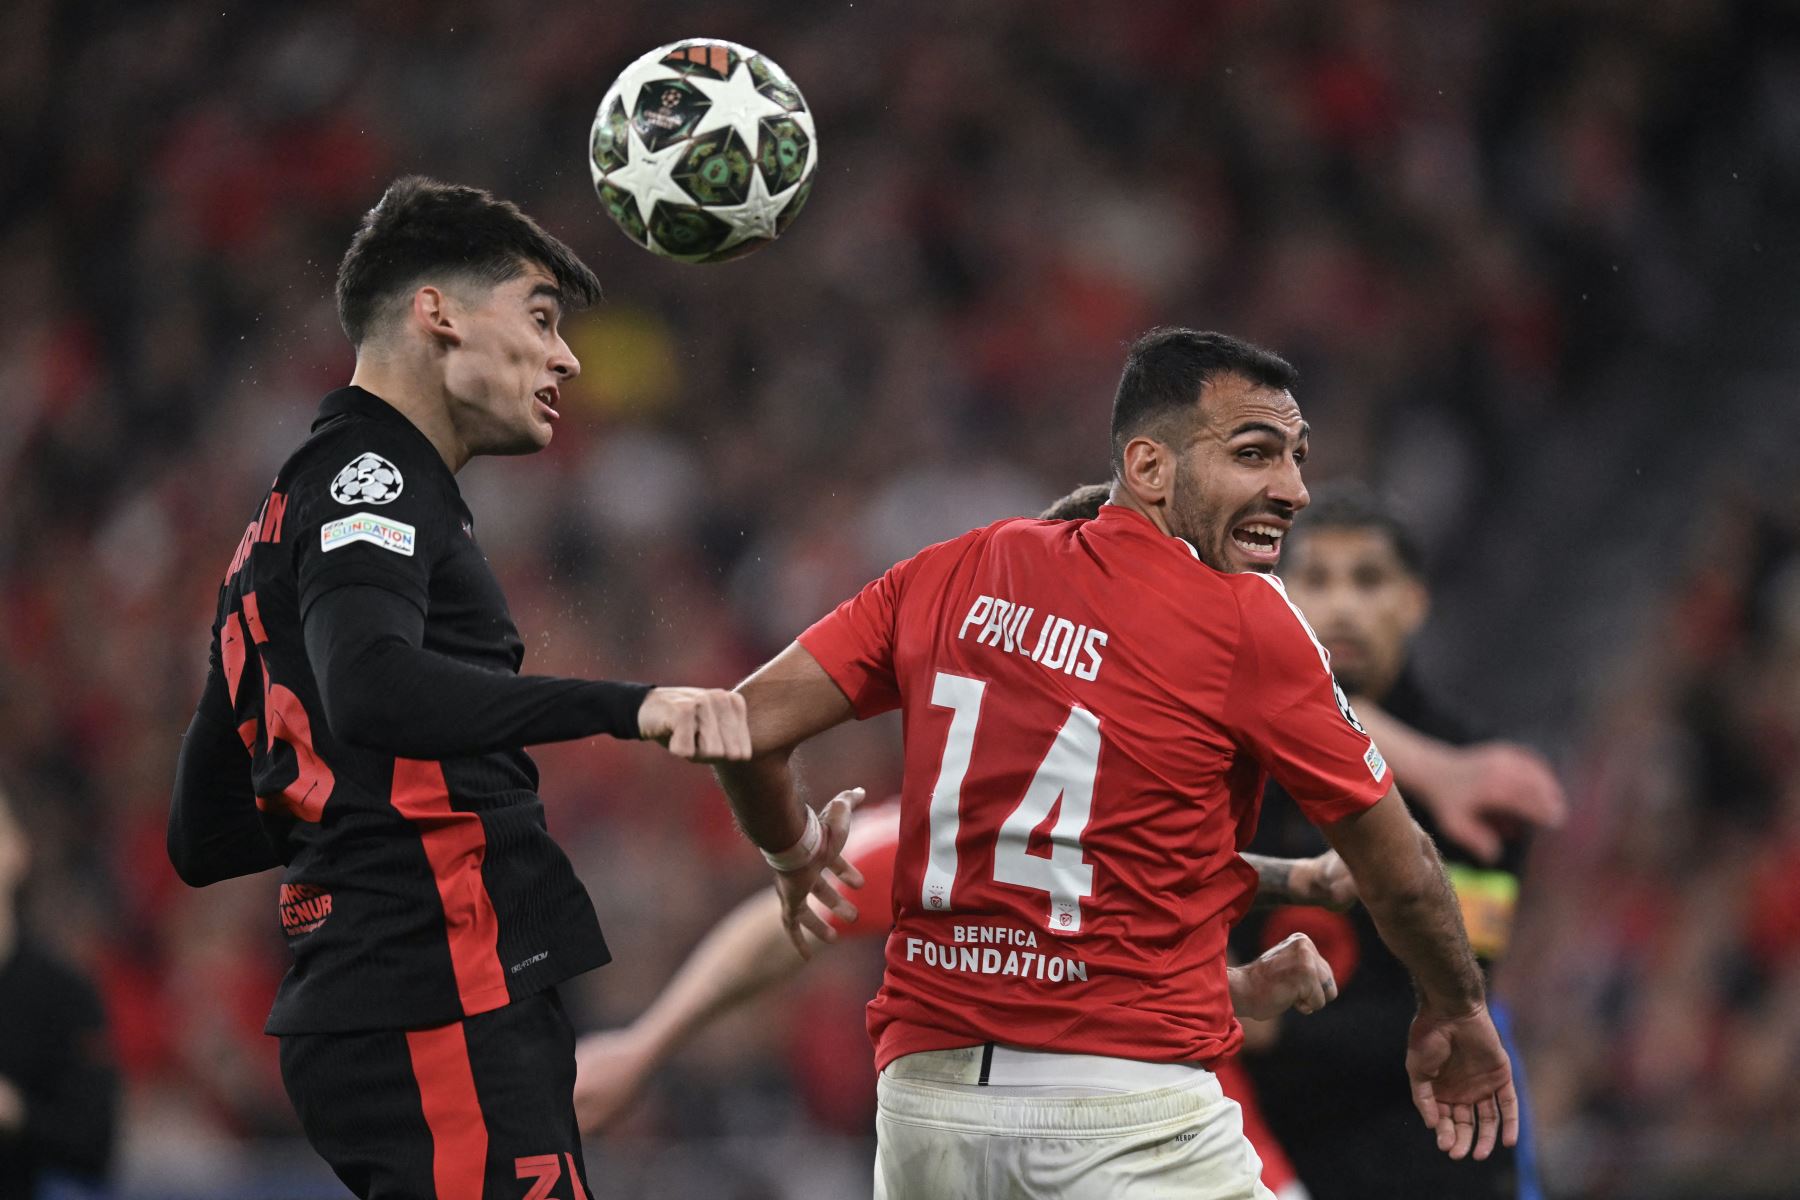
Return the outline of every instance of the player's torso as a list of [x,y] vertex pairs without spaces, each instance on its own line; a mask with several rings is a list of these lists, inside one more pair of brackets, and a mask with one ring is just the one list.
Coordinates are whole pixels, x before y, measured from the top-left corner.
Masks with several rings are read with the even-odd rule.
[[221,593],[216,633],[239,732],[252,756],[253,784],[265,821],[290,854],[279,898],[280,921],[295,960],[270,1020],[272,1033],[382,1027],[446,1020],[488,1009],[606,959],[588,898],[546,829],[534,765],[523,749],[427,761],[403,758],[355,744],[354,731],[330,729],[304,641],[302,599],[318,571],[342,571],[347,547],[405,562],[425,609],[424,649],[488,670],[517,672],[524,651],[498,582],[473,536],[471,520],[447,473],[418,450],[401,465],[412,503],[388,505],[335,485],[373,443],[398,459],[407,442],[352,416],[327,423],[285,464],[234,555]]
[[884,1059],[917,1048],[922,1026],[958,1044],[986,1040],[1170,1060],[1214,1058],[1235,1043],[1222,957],[1226,924],[1255,881],[1234,850],[1252,820],[1262,774],[1213,720],[1232,670],[1236,608],[1180,543],[1155,535],[1108,537],[1108,526],[1009,525],[957,556],[938,555],[908,589],[898,616],[895,655],[906,730],[906,773],[887,984],[872,1011]]
[[[220,597],[217,636],[241,736],[252,753],[255,789],[265,813],[315,825],[325,818],[346,819],[356,810],[386,815],[390,808],[394,758],[336,737],[324,719],[320,692],[304,644],[295,538],[307,535],[328,544],[340,538],[384,539],[391,545],[420,554],[416,529],[385,519],[379,507],[336,500],[329,481],[364,441],[354,420],[342,418],[318,432],[287,461],[247,528],[232,559]],[[461,534],[437,539],[442,548],[431,556],[424,648],[487,669],[517,672],[524,650],[500,586],[472,534],[472,521],[459,496],[450,490],[435,498],[447,527]],[[523,752],[444,764],[452,791],[471,808],[518,798],[512,793],[534,789],[537,774]],[[416,471],[408,486],[429,489],[434,481]]]

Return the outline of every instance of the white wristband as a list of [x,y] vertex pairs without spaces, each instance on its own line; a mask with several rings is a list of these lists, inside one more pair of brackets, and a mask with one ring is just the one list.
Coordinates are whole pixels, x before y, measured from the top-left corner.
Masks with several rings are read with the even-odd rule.
[[806,808],[806,827],[797,842],[781,852],[760,851],[768,864],[779,872],[788,873],[810,865],[823,839],[822,828],[816,811]]

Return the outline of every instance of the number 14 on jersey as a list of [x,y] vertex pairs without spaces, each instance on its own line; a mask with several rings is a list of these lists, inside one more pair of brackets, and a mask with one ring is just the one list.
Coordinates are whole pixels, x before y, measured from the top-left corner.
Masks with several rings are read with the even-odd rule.
[[[1000,825],[993,842],[994,880],[1049,894],[1046,925],[1054,933],[1072,933],[1081,930],[1081,900],[1093,894],[1093,867],[1084,861],[1081,839],[1089,821],[1101,744],[1099,719],[1087,709],[1072,705],[1046,756],[1038,766],[1021,800]],[[929,803],[930,847],[920,897],[927,911],[945,912],[954,910],[962,795],[987,684],[982,680],[940,672],[934,679],[932,705],[951,710],[952,716],[942,761]],[[1049,857],[1026,853],[1031,833],[1046,821],[1060,796],[1061,806],[1049,835]]]

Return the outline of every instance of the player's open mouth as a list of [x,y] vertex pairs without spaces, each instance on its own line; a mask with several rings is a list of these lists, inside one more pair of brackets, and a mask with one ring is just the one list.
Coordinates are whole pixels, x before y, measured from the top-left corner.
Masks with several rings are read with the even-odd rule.
[[554,420],[558,418],[557,402],[559,398],[556,388],[543,388],[534,393],[536,400],[547,412],[550,418]]
[[1276,562],[1280,555],[1280,544],[1286,530],[1273,524],[1259,522],[1247,522],[1232,530],[1231,540],[1240,551],[1259,562]]

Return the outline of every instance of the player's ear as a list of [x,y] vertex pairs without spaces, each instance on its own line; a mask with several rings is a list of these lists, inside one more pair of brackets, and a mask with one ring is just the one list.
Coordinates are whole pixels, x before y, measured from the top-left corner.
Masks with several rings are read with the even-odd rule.
[[461,345],[460,319],[453,298],[443,290],[430,284],[416,288],[412,296],[409,314],[413,325],[441,347]]
[[1159,506],[1168,500],[1173,488],[1176,465],[1172,448],[1149,436],[1140,435],[1131,439],[1123,449],[1121,479],[1127,489],[1141,505],[1148,507]]
[[1408,576],[1404,585],[1401,614],[1404,636],[1409,639],[1423,626],[1430,613],[1430,599],[1429,592],[1422,580]]

